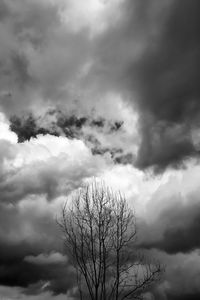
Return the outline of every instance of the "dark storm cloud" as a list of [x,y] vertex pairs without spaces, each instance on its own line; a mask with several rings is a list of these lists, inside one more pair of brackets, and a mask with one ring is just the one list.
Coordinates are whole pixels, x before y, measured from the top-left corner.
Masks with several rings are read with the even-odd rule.
[[189,293],[185,295],[172,295],[169,293],[170,294],[166,296],[168,296],[170,300],[198,300],[200,297],[200,293],[196,294],[198,293]]
[[[1,25],[0,36],[2,43],[0,54],[1,71],[0,96],[2,108],[10,114],[34,107],[37,112],[38,105],[46,105],[57,102],[70,108],[73,103],[77,110],[89,110],[98,105],[107,93],[120,94],[123,99],[129,99],[139,114],[141,140],[136,165],[141,169],[154,166],[158,172],[170,165],[177,167],[188,157],[200,155],[198,149],[199,139],[194,138],[193,131],[199,131],[199,70],[198,66],[199,58],[199,0],[189,1],[185,0],[169,1],[164,0],[142,1],[134,0],[122,1],[118,8],[120,16],[114,24],[110,23],[106,30],[100,34],[90,36],[90,29],[86,26],[76,31],[72,25],[67,26],[62,20],[61,15],[64,11],[61,4],[36,1],[19,1],[1,2]],[[83,90],[84,105],[80,99],[80,108],[72,98],[81,98]],[[65,6],[70,12],[70,3]],[[68,132],[69,137],[74,132]]]
[[[199,68],[196,67],[199,60],[199,28],[200,22],[198,17],[200,6],[199,1],[184,1],[172,1],[172,4],[168,12],[168,16],[161,29],[160,35],[154,40],[154,44],[149,46],[144,52],[140,60],[132,66],[130,66],[130,80],[132,72],[137,85],[141,86],[140,93],[140,106],[149,111],[159,120],[175,122],[190,119],[196,111],[194,110],[199,107],[199,87],[198,82]],[[135,79],[135,72],[137,72],[137,76]]]
[[[87,26],[77,31],[62,23],[58,1],[22,0],[0,1],[0,107],[9,117],[13,115],[10,128],[18,135],[18,144],[11,144],[3,140],[0,143],[0,221],[0,285],[27,287],[27,293],[36,294],[48,289],[56,293],[64,293],[73,287],[75,280],[71,269],[60,264],[42,263],[41,257],[50,255],[51,251],[62,252],[54,219],[49,213],[56,197],[79,186],[84,178],[88,178],[108,167],[97,156],[109,155],[115,163],[126,164],[133,164],[142,169],[153,166],[156,171],[163,171],[167,166],[180,167],[187,158],[199,156],[200,140],[198,133],[200,129],[199,68],[199,0],[154,0],[150,1],[132,0],[122,1],[119,8],[120,18],[100,34],[90,36]],[[159,213],[159,207],[154,206],[154,213],[157,217],[153,223],[140,224],[142,240],[139,246],[147,251],[160,250],[171,262],[166,259],[167,268],[166,287],[162,298],[160,293],[155,294],[155,299],[161,300],[199,299],[199,257],[200,205],[193,198],[184,205],[182,199],[176,203],[176,196],[166,199],[162,193],[157,205],[164,207],[173,197],[173,203]],[[37,134],[60,136],[83,140],[95,155],[88,159],[78,162],[84,151],[81,146],[75,157],[69,158],[71,151],[76,153],[74,143],[65,155],[52,155],[44,161],[40,160],[40,150],[32,145],[43,138]],[[115,113],[115,95],[117,101],[127,102],[139,116],[139,129],[141,141],[137,158],[129,143],[139,143],[129,136],[126,140],[122,120],[112,120]],[[53,110],[42,114],[43,106],[54,107],[58,104],[62,103],[60,112]],[[53,138],[47,149],[48,154],[53,147],[57,148],[59,138]],[[112,99],[113,107],[108,106],[105,97],[108,93]],[[94,112],[93,108],[101,108],[100,113],[89,116],[87,111]],[[82,96],[79,90],[86,92],[79,103],[72,99]],[[21,117],[21,113],[32,110],[37,113]],[[27,153],[39,159],[28,162]],[[68,114],[63,113],[62,107],[67,109]],[[116,116],[120,114],[116,104]],[[180,263],[176,262],[181,256]],[[16,152],[20,156],[16,159]]]
[[149,299],[163,300],[188,299],[198,299],[200,293],[199,282],[198,280],[200,272],[199,255],[199,250],[187,254],[183,254],[169,255],[164,252],[154,251],[153,254],[158,256],[166,266],[165,272],[161,281],[161,282],[154,286],[150,292],[155,296]]
[[136,164],[141,169],[153,166],[159,171],[169,166],[179,166],[184,159],[194,156],[199,155],[192,137],[193,130],[199,129],[200,95],[199,82],[200,72],[198,67],[200,55],[200,42],[199,33],[200,23],[199,18],[200,4],[198,0],[190,1],[185,0],[169,1],[134,1],[125,1],[123,5],[123,18],[117,25],[96,41],[95,63],[92,69],[89,79],[99,83],[99,89],[117,91],[123,95],[125,99],[129,98],[134,107],[139,113],[139,118],[141,138],[141,142]]
[[[9,262],[4,261],[1,265],[0,278],[0,284],[2,285],[14,287],[15,286],[26,288],[28,287],[27,293],[34,294],[41,293],[43,289],[52,291],[56,294],[65,293],[72,288],[75,282],[75,277],[72,270],[65,263],[61,264],[57,263],[53,264],[43,264],[45,265],[34,264],[24,261],[24,257],[19,258],[15,260],[11,255]],[[15,247],[10,247],[11,251],[16,251]],[[32,248],[29,253],[33,252]],[[46,287],[44,288],[45,283],[47,283]]]
[[[151,248],[156,248],[164,251],[169,254],[184,253],[189,253],[194,250],[200,248],[200,239],[199,235],[200,227],[200,203],[194,203],[191,198],[191,203],[184,205],[180,203],[177,205],[173,205],[169,208],[163,211],[153,225],[148,225],[148,229],[146,224],[141,224],[141,231],[145,230],[147,234],[143,235],[143,241],[140,246],[150,249]],[[148,233],[151,232],[151,234]]]
[[[28,293],[35,294],[42,292],[42,288],[47,281],[48,283],[45,289],[53,291],[55,293],[64,293],[73,286],[74,282],[73,271],[64,259],[64,256],[58,252],[63,252],[63,248],[57,224],[52,216],[42,216],[36,215],[34,216],[27,212],[26,214],[20,212],[20,208],[4,206],[1,205],[0,214],[0,222],[1,226],[0,237],[0,247],[1,251],[0,262],[0,285],[3,285],[12,287],[17,286],[25,288],[28,288]],[[32,234],[23,236],[26,231],[30,230],[31,227]],[[44,258],[39,260],[40,263],[35,263],[40,258]],[[33,231],[35,232],[33,237]],[[57,253],[56,255],[52,253]]]
[[[158,37],[150,42],[138,61],[130,66],[126,76],[129,83],[129,88],[136,92],[138,101],[137,104],[141,113],[142,142],[137,163],[138,166],[143,168],[154,165],[163,168],[171,164],[176,164],[186,157],[199,154],[194,148],[191,136],[191,131],[193,127],[199,127],[200,99],[200,90],[199,86],[200,70],[198,66],[200,59],[200,39],[199,34],[200,22],[199,18],[200,4],[198,0],[190,1],[173,1],[167,12],[166,20],[159,30],[160,30]],[[172,132],[177,125],[180,126],[179,132]],[[152,120],[148,123],[149,116]],[[153,140],[156,134],[157,139]],[[167,134],[171,131],[170,135]]]
[[[193,216],[189,216],[190,220],[190,224],[183,226],[185,225],[180,225],[176,227],[176,224],[174,227],[165,230],[162,240],[156,244],[156,242],[154,246],[158,248],[162,249],[168,253],[187,252],[192,251],[192,250],[200,247],[200,240],[199,236],[200,224],[200,214],[195,215],[195,213]],[[181,214],[181,216],[177,215],[176,217],[181,219],[183,223],[184,224],[186,217],[184,218]],[[198,206],[197,209],[200,209]],[[170,220],[173,221],[175,220]]]
[[17,134],[19,143],[29,140],[33,137],[34,139],[39,134],[44,134],[42,135],[49,134],[57,136],[58,136],[58,133],[54,130],[43,128],[38,128],[35,118],[31,115],[33,114],[30,114],[23,117],[12,116],[10,119],[10,129]]
[[136,165],[140,168],[145,168],[153,166],[155,171],[159,172],[166,168],[166,167],[170,165],[173,167],[177,168],[184,164],[183,161],[190,157],[198,157],[199,153],[199,149],[195,147],[192,137],[191,130],[191,126],[188,124],[172,124],[172,123],[154,120],[151,117],[149,121],[148,120],[149,117],[147,113],[145,117],[144,115],[141,120],[141,126],[142,142],[140,146],[139,153]]

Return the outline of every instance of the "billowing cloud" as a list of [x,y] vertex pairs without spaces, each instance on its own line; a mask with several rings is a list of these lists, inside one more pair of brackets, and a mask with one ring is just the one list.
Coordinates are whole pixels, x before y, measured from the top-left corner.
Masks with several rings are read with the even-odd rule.
[[185,170],[171,170],[167,171],[161,176],[154,176],[146,174],[130,165],[116,165],[106,170],[101,176],[109,186],[110,186],[116,191],[120,191],[125,194],[128,201],[135,210],[138,223],[138,242],[140,247],[149,249],[156,248],[172,254],[181,253],[187,253],[200,248],[200,239],[198,238],[199,224],[199,211],[200,203],[198,195],[200,191],[198,178],[199,168],[195,161],[188,164]]
[[147,2],[136,0],[90,0],[86,1],[72,0],[1,0],[0,6],[0,135],[0,296],[10,299],[17,297],[21,299],[74,299],[77,292],[73,270],[65,254],[55,220],[66,197],[93,176],[102,179],[115,190],[121,190],[135,209],[138,222],[138,246],[150,256],[156,257],[166,264],[166,273],[160,283],[147,292],[146,299],[199,299],[200,293],[198,283],[200,271],[198,262],[200,243],[198,236],[200,227],[199,176],[200,123],[199,86],[199,0],[154,0]]
[[[0,185],[0,192],[2,201],[17,201],[29,194],[41,194],[45,193],[50,198],[60,194],[65,190],[69,191],[76,187],[78,187],[81,179],[95,174],[95,168],[98,173],[98,160],[100,165],[101,158],[95,160],[92,155],[91,151],[87,148],[83,142],[79,140],[72,140],[62,137],[57,137],[49,135],[42,135],[37,138],[25,143],[12,145],[6,143],[5,152],[12,152],[12,158],[4,161],[4,177]],[[4,139],[1,143],[5,145]],[[75,172],[75,164],[77,168]],[[85,168],[88,163],[88,166],[85,170]]]
[[[45,135],[50,134],[56,136],[61,136],[66,137],[69,139],[81,139],[90,148],[93,154],[98,155],[109,154],[115,163],[133,163],[137,153],[139,138],[137,130],[138,121],[137,116],[130,105],[125,104],[121,99],[117,99],[117,103],[115,111],[115,114],[108,116],[102,116],[101,113],[95,112],[92,116],[88,114],[84,115],[78,115],[70,113],[64,110],[60,110],[56,108],[47,110],[45,114],[37,115],[27,114],[20,117],[15,115],[10,118],[10,129],[17,134],[19,143],[30,140],[31,138],[35,138],[40,134]],[[131,129],[133,125],[135,125],[135,130]]]
[[[199,92],[198,83],[199,73],[196,63],[199,59],[199,37],[198,30],[199,20],[197,12],[199,7],[198,0],[190,1],[159,1],[155,0],[145,5],[140,1],[104,1],[96,0],[81,4],[77,1],[33,1],[25,2],[21,0],[17,2],[10,0],[2,2],[1,32],[2,48],[0,53],[1,69],[1,106],[8,114],[21,113],[21,107],[37,112],[40,105],[44,109],[55,104],[77,112],[100,110],[108,115],[113,115],[112,109],[120,97],[131,104],[139,118],[139,132],[142,140],[137,142],[139,149],[137,157],[133,157],[132,162],[140,168],[154,167],[158,171],[162,170],[168,166],[179,166],[187,157],[198,156],[199,140],[198,132],[199,126]],[[112,99],[108,101],[109,94]],[[112,107],[108,107],[110,101]]]
[[[75,189],[82,185],[85,180],[100,173],[102,169],[110,160],[108,156],[104,158],[100,157],[94,158],[89,148],[85,145],[83,141],[75,139],[71,140],[66,137],[58,137],[50,135],[40,135],[23,143],[17,143],[17,137],[9,128],[9,123],[2,114],[1,123],[2,132],[0,141],[1,147],[1,169],[0,174],[1,178],[0,187],[1,202],[0,203],[0,220],[1,225],[0,234],[1,255],[0,262],[1,266],[0,277],[0,281],[2,285],[13,286],[18,286],[24,289],[20,294],[35,294],[42,293],[49,290],[57,294],[65,293],[73,289],[75,282],[75,277],[74,272],[69,265],[65,255],[59,230],[56,220],[60,213],[63,203],[68,195]],[[66,279],[70,273],[70,279],[66,284]]]
[[184,171],[173,171],[165,174],[155,190],[151,195],[145,207],[145,213],[141,220],[140,228],[141,240],[140,242],[142,247],[148,248],[156,248],[172,254],[181,253],[189,253],[194,250],[199,249],[200,245],[200,241],[198,237],[199,225],[199,184],[198,182],[199,166],[190,163]]
[[[76,294],[75,287],[75,275],[65,255],[58,228],[55,221],[66,195],[81,185],[85,180],[95,176],[103,180],[115,190],[120,190],[127,198],[130,204],[135,208],[139,226],[138,244],[149,255],[160,259],[162,263],[167,264],[167,274],[159,285],[149,292],[156,299],[162,299],[161,295],[167,299],[178,297],[182,283],[185,279],[185,269],[180,266],[186,258],[188,262],[196,259],[199,246],[197,235],[198,230],[199,192],[198,181],[199,167],[195,161],[188,164],[186,170],[168,170],[162,175],[152,177],[129,164],[125,165],[114,165],[108,156],[93,155],[89,148],[80,140],[67,138],[63,136],[39,135],[25,142],[17,143],[15,134],[10,131],[8,121],[4,118],[2,123],[10,139],[0,141],[4,147],[1,154],[2,164],[1,172],[2,176],[1,182],[8,186],[1,185],[1,229],[0,233],[2,273],[0,275],[1,285],[13,287],[9,290],[11,294],[14,286],[19,286],[17,293],[23,298],[32,299],[42,297],[60,297],[67,292],[70,298]],[[191,295],[194,285],[191,280],[187,289],[181,292],[183,297]],[[198,268],[194,270],[192,264],[191,271],[193,278],[199,274]],[[175,279],[177,269],[182,275],[176,285]],[[49,182],[54,182],[51,194]],[[152,247],[164,251],[152,250]],[[51,291],[55,292],[55,296],[51,295]],[[180,263],[175,257],[180,257]],[[66,281],[70,273],[70,280]]]
[[193,133],[199,126],[199,86],[198,82],[199,74],[196,64],[199,59],[199,36],[198,32],[199,24],[198,12],[199,6],[199,1],[164,1],[160,2],[155,0],[145,4],[140,1],[126,1],[123,6],[123,17],[117,26],[111,28],[96,42],[95,62],[91,68],[87,83],[92,80],[98,91],[117,91],[125,100],[129,100],[140,116],[140,132],[142,139],[136,163],[138,167],[143,168],[154,166],[157,170],[161,170],[170,165],[177,166],[185,159],[191,156],[197,156],[198,154],[193,137]]

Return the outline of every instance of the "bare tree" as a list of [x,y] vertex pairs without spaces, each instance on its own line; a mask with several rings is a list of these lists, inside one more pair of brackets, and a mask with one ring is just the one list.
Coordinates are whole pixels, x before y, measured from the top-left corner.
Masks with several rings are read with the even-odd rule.
[[124,197],[120,193],[115,193],[102,183],[93,182],[81,188],[72,198],[70,204],[68,200],[62,210],[62,215],[59,221],[59,224],[64,234],[64,240],[68,256],[70,257],[76,270],[77,278],[77,283],[80,295],[80,299],[86,299],[86,290],[88,294],[87,299],[96,300],[112,300],[135,299],[141,299],[141,295],[147,287],[151,284],[158,278],[161,271],[160,265],[151,263],[138,253],[136,245],[136,235],[137,231],[135,215],[132,209],[128,205]]

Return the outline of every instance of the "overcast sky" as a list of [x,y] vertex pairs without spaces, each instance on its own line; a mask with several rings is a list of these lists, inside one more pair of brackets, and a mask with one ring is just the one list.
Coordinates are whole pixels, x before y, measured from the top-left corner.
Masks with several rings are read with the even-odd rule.
[[200,167],[199,161],[200,141],[200,91],[199,78],[200,34],[200,0],[13,0],[0,0],[0,298],[10,300],[16,299],[39,300],[74,300],[76,295],[73,270],[64,251],[59,231],[55,221],[63,203],[68,195],[94,177],[99,178],[114,189],[124,193],[130,205],[135,208],[138,222],[139,247],[166,266],[166,271],[162,279],[146,295],[146,300],[200,300],[200,185],[199,181]]

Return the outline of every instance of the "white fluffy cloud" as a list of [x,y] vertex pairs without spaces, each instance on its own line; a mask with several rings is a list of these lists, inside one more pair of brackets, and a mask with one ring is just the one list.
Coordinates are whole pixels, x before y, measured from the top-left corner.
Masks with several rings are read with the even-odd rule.
[[57,137],[49,135],[40,135],[30,140],[23,143],[17,143],[17,137],[9,128],[9,122],[2,113],[0,127],[2,128],[0,142],[0,163],[1,167],[0,172],[0,194],[2,210],[1,218],[2,226],[0,233],[1,239],[16,243],[25,240],[38,242],[44,239],[51,241],[54,239],[53,234],[55,225],[55,218],[60,212],[63,202],[68,194],[83,184],[84,180],[87,178],[99,175],[109,162],[109,157],[94,157],[88,147],[81,141],[76,139],[72,140],[64,137]]
[[[199,166],[192,162],[188,163],[187,167],[183,170],[168,170],[163,175],[153,176],[137,169],[130,165],[113,165],[108,156],[103,157],[97,156],[93,156],[89,148],[80,140],[71,140],[65,137],[57,137],[49,135],[40,135],[30,140],[17,145],[17,136],[9,128],[9,122],[2,113],[0,123],[1,131],[1,168],[2,180],[0,186],[0,190],[2,197],[2,201],[7,200],[15,202],[16,198],[24,203],[26,199],[30,198],[30,203],[34,203],[34,195],[41,195],[40,204],[42,208],[43,195],[47,194],[50,197],[57,197],[80,186],[86,178],[100,177],[110,186],[123,192],[130,202],[137,206],[139,214],[149,220],[154,220],[165,210],[177,201],[183,205],[189,203],[191,193],[199,193],[198,180]],[[128,127],[129,123],[124,124]],[[157,214],[154,213],[156,208]]]
[[14,144],[17,143],[17,136],[14,132],[10,131],[9,127],[9,123],[7,119],[6,121],[6,118],[3,113],[0,112],[0,140],[4,140],[9,141],[9,142]]
[[[62,10],[61,16],[66,25],[71,27],[71,30],[78,31],[88,27],[92,34],[99,34],[106,30],[109,26],[113,24],[113,22],[119,21],[120,15],[120,5],[123,0],[90,0],[81,2],[77,0],[70,0],[62,2],[65,8],[63,12]],[[112,13],[112,18],[110,17]]]
[[[12,142],[16,142],[16,135],[9,130],[7,121],[0,125],[4,128],[3,137],[1,140],[1,158],[2,164],[1,173],[3,177],[0,186],[0,191],[3,202],[7,200],[15,202],[22,199],[30,194],[46,194],[51,198],[63,193],[65,191],[66,193],[79,186],[84,178],[97,175],[106,163],[105,158],[94,158],[89,148],[80,140],[71,140],[65,137],[57,137],[49,135],[40,135],[28,141],[18,144]],[[4,136],[6,136],[9,141],[5,141]]]

